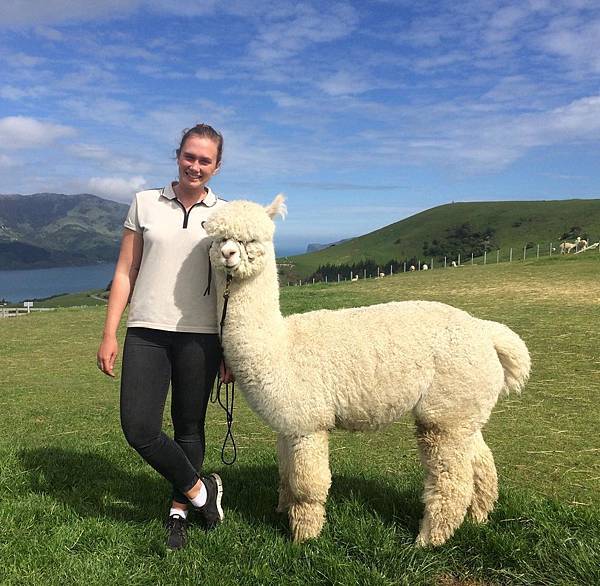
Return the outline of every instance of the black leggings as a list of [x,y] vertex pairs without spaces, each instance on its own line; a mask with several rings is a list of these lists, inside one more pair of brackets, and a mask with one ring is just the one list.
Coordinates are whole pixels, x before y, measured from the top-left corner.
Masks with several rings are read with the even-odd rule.
[[[205,448],[204,424],[207,406],[221,357],[221,350],[217,334],[173,332],[143,328],[128,328],[123,351],[120,410],[122,427],[128,443],[157,471],[173,485],[173,500],[183,504],[189,502],[184,494],[196,484],[203,463]],[[162,420],[170,382],[172,390],[171,403],[171,414],[174,431],[174,439],[169,438],[162,430]]]

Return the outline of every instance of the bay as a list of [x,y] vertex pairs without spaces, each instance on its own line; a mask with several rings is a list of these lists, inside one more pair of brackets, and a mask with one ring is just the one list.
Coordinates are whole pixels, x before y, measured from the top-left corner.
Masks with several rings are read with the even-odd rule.
[[105,288],[112,278],[115,266],[112,262],[86,266],[23,270],[6,270],[0,271],[0,299],[4,298],[7,302],[20,302],[24,300],[40,299],[64,293],[74,293],[88,290]]

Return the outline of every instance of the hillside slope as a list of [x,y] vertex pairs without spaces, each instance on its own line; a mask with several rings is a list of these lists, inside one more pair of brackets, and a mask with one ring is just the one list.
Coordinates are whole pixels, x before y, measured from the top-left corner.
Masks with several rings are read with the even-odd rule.
[[305,278],[324,265],[353,264],[368,260],[383,264],[392,259],[400,261],[419,258],[428,263],[431,258],[441,259],[445,256],[451,258],[459,253],[466,259],[472,252],[477,256],[483,254],[483,250],[494,251],[500,249],[504,259],[510,247],[522,252],[524,246],[535,247],[538,243],[545,251],[551,242],[556,248],[563,237],[573,240],[577,235],[586,236],[594,241],[600,240],[600,199],[573,199],[556,201],[517,201],[454,203],[435,207],[370,233],[317,252],[280,259],[287,278]]
[[19,195],[0,195],[0,269],[43,268],[47,267],[88,264],[105,261],[114,261],[117,257],[123,219],[128,206],[88,194],[69,195],[50,193],[41,193],[27,196]]

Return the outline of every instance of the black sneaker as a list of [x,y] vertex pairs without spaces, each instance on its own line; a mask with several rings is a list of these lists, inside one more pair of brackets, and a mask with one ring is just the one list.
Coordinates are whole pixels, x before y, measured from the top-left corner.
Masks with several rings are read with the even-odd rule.
[[214,528],[224,520],[224,514],[221,505],[222,494],[223,492],[221,477],[217,474],[213,472],[211,475],[201,478],[207,492],[207,500],[205,504],[198,509],[204,518],[206,529],[210,530]]
[[173,550],[178,550],[183,548],[187,542],[187,520],[176,514],[169,517],[166,524],[167,536],[167,548]]

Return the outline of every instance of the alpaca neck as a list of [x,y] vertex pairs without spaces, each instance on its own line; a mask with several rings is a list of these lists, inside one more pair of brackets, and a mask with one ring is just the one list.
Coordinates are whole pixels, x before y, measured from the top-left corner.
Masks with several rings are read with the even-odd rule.
[[[230,292],[222,338],[222,342],[227,354],[234,354],[246,362],[247,356],[239,356],[239,352],[245,351],[266,356],[279,351],[286,335],[285,323],[279,307],[279,292],[276,265],[273,257],[272,262],[268,262],[263,271],[252,278],[241,280],[233,279],[230,285]],[[221,292],[219,296],[219,315],[222,315],[223,300]],[[218,289],[222,291],[224,279]]]

